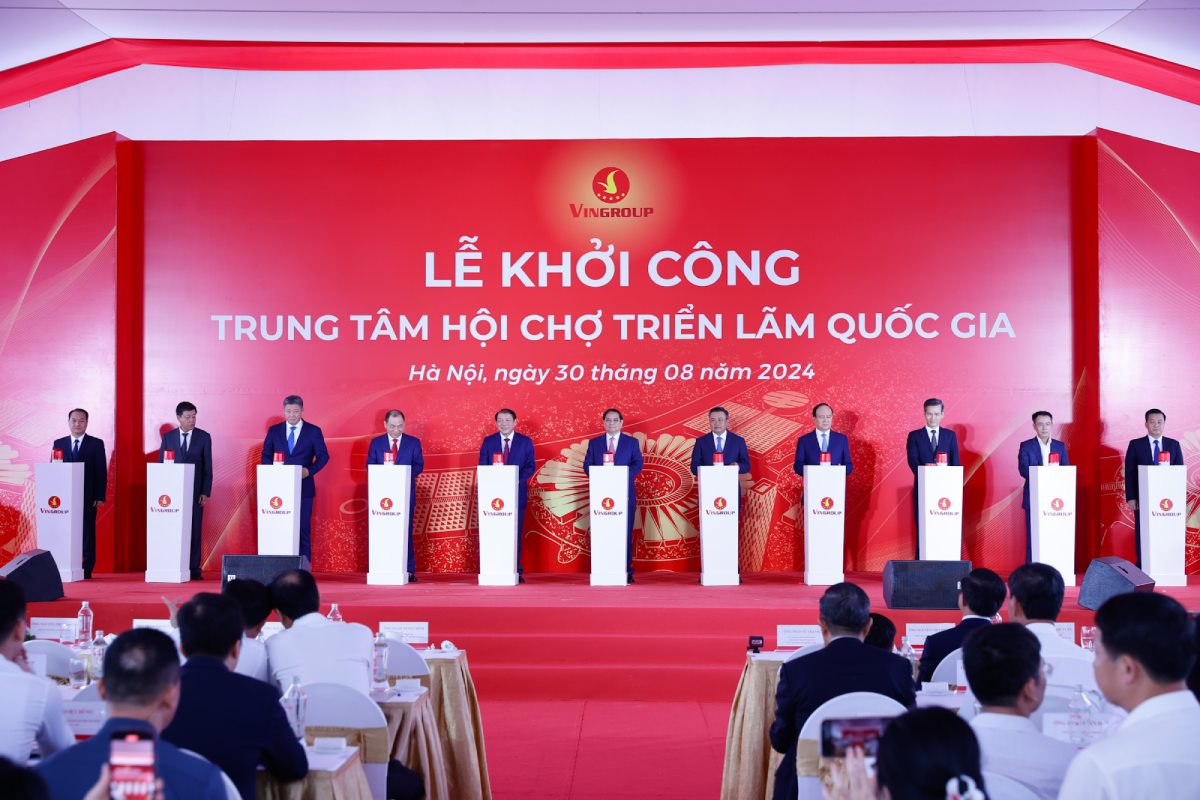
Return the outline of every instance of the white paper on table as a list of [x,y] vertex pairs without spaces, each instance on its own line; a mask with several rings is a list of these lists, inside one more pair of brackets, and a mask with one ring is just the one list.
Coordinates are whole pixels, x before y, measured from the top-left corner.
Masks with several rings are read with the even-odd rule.
[[133,618],[131,628],[144,628],[158,630],[174,638],[174,633],[175,629],[171,624],[170,619],[148,618]]
[[[1071,743],[1069,721],[1071,716],[1070,712],[1057,712],[1042,714],[1042,731],[1044,735],[1066,742]],[[1089,724],[1088,741],[1096,741],[1106,735],[1111,719],[1105,715],[1098,714],[1094,715],[1086,715]]]
[[320,751],[311,746],[305,746],[309,769],[319,771],[336,772],[352,757],[358,752],[357,748],[347,747],[340,750],[328,752]]
[[1071,643],[1076,643],[1075,631],[1076,627],[1074,622],[1055,622],[1055,628],[1056,632],[1059,637]]
[[104,701],[70,701],[62,704],[64,717],[68,726],[76,736],[92,736],[96,734],[106,721],[106,710]]
[[30,617],[28,631],[35,639],[59,641],[63,624],[68,625],[72,639],[77,638],[77,619],[73,617]]
[[417,621],[381,621],[378,628],[387,636],[411,644],[425,644],[429,642],[429,623]]
[[911,646],[916,647],[923,647],[926,639],[930,636],[941,631],[955,627],[955,623],[949,622],[931,622],[927,623],[906,623],[906,635]]
[[799,625],[777,625],[776,647],[794,647],[799,648],[824,642],[818,625],[812,624],[803,624]]

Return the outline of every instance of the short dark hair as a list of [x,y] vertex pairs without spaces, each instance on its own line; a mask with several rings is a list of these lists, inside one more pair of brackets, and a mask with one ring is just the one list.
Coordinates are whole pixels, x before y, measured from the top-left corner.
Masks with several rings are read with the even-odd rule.
[[134,628],[119,635],[107,649],[104,658],[103,686],[107,702],[141,706],[147,706],[155,702],[165,690],[179,682],[180,662],[174,642],[164,632],[146,628]]
[[609,408],[604,411],[602,415],[602,420],[607,418],[610,413],[616,413],[619,419],[623,420],[623,414],[619,409],[615,408]]
[[1186,680],[1196,658],[1196,644],[1195,623],[1181,604],[1167,595],[1150,592],[1132,592],[1117,595],[1106,601],[1096,613],[1095,620],[1100,632],[1103,649],[1114,659],[1120,655],[1128,655],[1141,664],[1151,679],[1160,685]]
[[1151,408],[1145,412],[1145,421],[1149,422],[1148,421],[1150,416],[1154,414],[1158,414],[1162,416],[1165,423],[1167,416],[1165,412],[1160,409],[1156,408]]
[[4,786],[5,796],[12,800],[50,800],[51,795],[45,782],[41,776],[31,768],[17,764],[5,757],[0,756],[0,786]]
[[814,406],[812,410],[812,415],[815,419],[818,411],[821,407],[825,407],[829,408],[831,413],[834,411],[832,407],[829,403],[825,402],[821,402]]
[[870,619],[870,602],[866,592],[853,583],[843,582],[829,586],[819,600],[819,613],[827,628],[841,632],[860,633],[866,627]]
[[203,592],[197,594],[179,608],[177,615],[181,647],[185,655],[189,657],[200,655],[225,659],[242,638],[243,630],[241,610],[232,598],[221,594]]
[[1053,416],[1050,411],[1040,410],[1036,411],[1032,414],[1032,420],[1035,424],[1038,418],[1042,416],[1048,417],[1053,422]]
[[501,408],[495,413],[494,420],[498,420],[499,415],[504,414],[509,414],[515,422],[518,418],[517,413],[513,410],[509,408]]
[[242,616],[244,628],[251,628],[257,626],[268,618],[272,610],[271,593],[267,586],[256,580],[239,578],[226,582],[222,589],[222,593],[232,599],[238,606]]
[[389,419],[395,416],[399,416],[403,420],[407,421],[403,412],[397,409],[389,409],[385,415],[385,423]]
[[279,574],[271,583],[270,590],[272,605],[282,614],[292,619],[298,619],[306,614],[318,611],[320,606],[320,597],[315,578],[308,570],[296,569]]
[[923,404],[923,409],[935,406],[939,407],[944,413],[944,403],[941,399],[935,398],[928,398]]
[[1056,568],[1048,564],[1032,562],[1020,566],[1010,574],[1008,585],[1011,594],[1020,604],[1026,618],[1033,619],[1056,620],[1061,610],[1064,596],[1064,579]]
[[873,612],[869,614],[872,624],[864,640],[865,644],[882,649],[891,653],[895,645],[895,638],[897,631],[895,624],[891,619],[882,614]]
[[912,710],[894,719],[886,729],[879,743],[876,771],[878,786],[887,789],[892,800],[921,800],[946,797],[947,782],[962,776],[970,777],[980,791],[986,791],[982,775],[980,748],[976,737],[969,724],[952,711],[941,707],[929,707]]
[[719,412],[725,414],[728,419],[729,413],[725,407],[717,406],[710,409],[708,413],[710,415]]
[[1007,588],[1002,578],[994,571],[984,568],[976,568],[960,580],[959,587],[966,605],[972,613],[985,617],[993,617],[1002,607],[1007,595]]
[[73,408],[68,413],[68,421],[74,413],[81,413],[84,415],[85,419],[90,421],[90,416],[87,410],[82,408]]
[[962,659],[967,679],[972,692],[981,704],[992,706],[1015,707],[1019,695],[1030,679],[1036,679],[1041,668],[1040,643],[1036,636],[1024,626],[1016,623],[1000,623],[979,628],[966,637],[962,650]]
[[304,404],[302,397],[298,395],[287,395],[283,401],[283,406],[292,405],[297,405],[303,408]]
[[0,578],[0,640],[8,639],[20,621],[26,619],[27,605],[25,594],[21,585],[14,581]]
[[197,412],[198,410],[194,404],[188,401],[179,402],[176,407],[175,414],[177,417],[181,416],[186,412]]

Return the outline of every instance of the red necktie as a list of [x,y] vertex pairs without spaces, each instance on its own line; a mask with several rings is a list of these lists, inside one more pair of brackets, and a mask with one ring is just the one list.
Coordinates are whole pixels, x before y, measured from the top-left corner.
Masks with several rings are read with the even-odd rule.
[[610,454],[615,452],[615,437],[611,436],[609,438],[609,446],[608,451]]
[[398,456],[398,441],[396,438],[392,438],[392,443],[391,452],[395,461]]
[[504,463],[507,464],[508,462],[510,450],[509,440],[506,436],[503,441],[502,458]]

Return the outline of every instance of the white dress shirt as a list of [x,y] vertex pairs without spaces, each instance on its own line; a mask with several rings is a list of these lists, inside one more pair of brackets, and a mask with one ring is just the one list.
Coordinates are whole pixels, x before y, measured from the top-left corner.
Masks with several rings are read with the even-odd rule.
[[75,743],[74,735],[66,723],[60,694],[57,685],[50,679],[27,672],[4,656],[0,656],[0,749],[0,755],[22,765],[27,764],[35,741],[43,758]]
[[1059,796],[1063,800],[1156,800],[1200,797],[1200,705],[1190,691],[1182,690],[1148,699],[1134,709],[1115,732],[1082,751],[1071,764]]
[[1016,715],[989,713],[982,713],[969,720],[979,742],[982,755],[982,768],[986,771],[996,773],[1017,781],[1045,800],[1056,800],[1069,764],[1079,751],[1074,745],[1043,735],[1028,718]]
[[254,678],[266,682],[270,682],[271,676],[266,645],[261,641],[242,635],[239,657],[234,671],[239,674]]
[[371,668],[373,656],[373,635],[367,627],[358,623],[332,622],[316,611],[294,620],[292,627],[274,635],[267,640],[266,647],[273,682],[286,692],[293,676],[298,676],[302,684],[318,682],[332,682],[348,686],[367,694],[370,690]]
[[1041,462],[1043,466],[1050,464],[1050,457],[1052,438],[1048,438],[1044,444],[1040,438],[1036,436],[1041,452]]

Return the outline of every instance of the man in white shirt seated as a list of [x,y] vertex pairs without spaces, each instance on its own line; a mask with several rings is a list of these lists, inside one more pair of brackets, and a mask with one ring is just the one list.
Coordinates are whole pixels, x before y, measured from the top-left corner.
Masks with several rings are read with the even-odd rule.
[[1097,636],[1095,666],[1096,680],[1108,701],[1130,712],[1115,732],[1084,750],[1070,765],[1059,797],[1065,800],[1152,800],[1200,796],[1200,704],[1184,683],[1197,655],[1194,623],[1180,603],[1165,595],[1148,592],[1120,594],[1107,600],[1096,613]]
[[367,694],[370,690],[371,665],[373,654],[373,637],[370,629],[361,624],[333,622],[319,613],[320,598],[316,582],[312,574],[304,570],[292,570],[277,576],[270,586],[272,602],[279,615],[285,630],[272,636],[267,642],[267,652],[273,681],[285,691],[296,675],[302,684],[329,682],[343,684]]
[[1074,745],[1043,735],[1028,717],[1042,705],[1046,687],[1046,678],[1037,637],[1021,624],[1006,623],[984,627],[971,633],[963,644],[963,664],[968,682],[982,711],[969,722],[981,746],[984,771],[1005,776],[1022,783],[1040,798],[1051,800],[1056,798],[1069,764],[1078,752]]
[[241,610],[244,628],[239,656],[234,672],[266,682],[270,682],[269,662],[265,643],[257,638],[261,632],[272,611],[270,591],[264,584],[252,579],[235,579],[224,584],[221,593],[235,601]]
[[74,737],[64,718],[61,697],[57,686],[52,680],[33,674],[23,646],[27,628],[25,595],[21,586],[12,580],[0,580],[0,754],[21,765],[28,763],[35,740],[43,757],[73,745]]
[[1064,581],[1058,570],[1051,565],[1034,562],[1022,565],[1012,572],[1009,578],[1010,608],[1011,620],[1026,626],[1040,641],[1042,658],[1054,668],[1050,683],[1082,684],[1085,689],[1097,690],[1094,677],[1086,665],[1091,665],[1093,654],[1058,635],[1055,624],[1063,603],[1064,595]]

